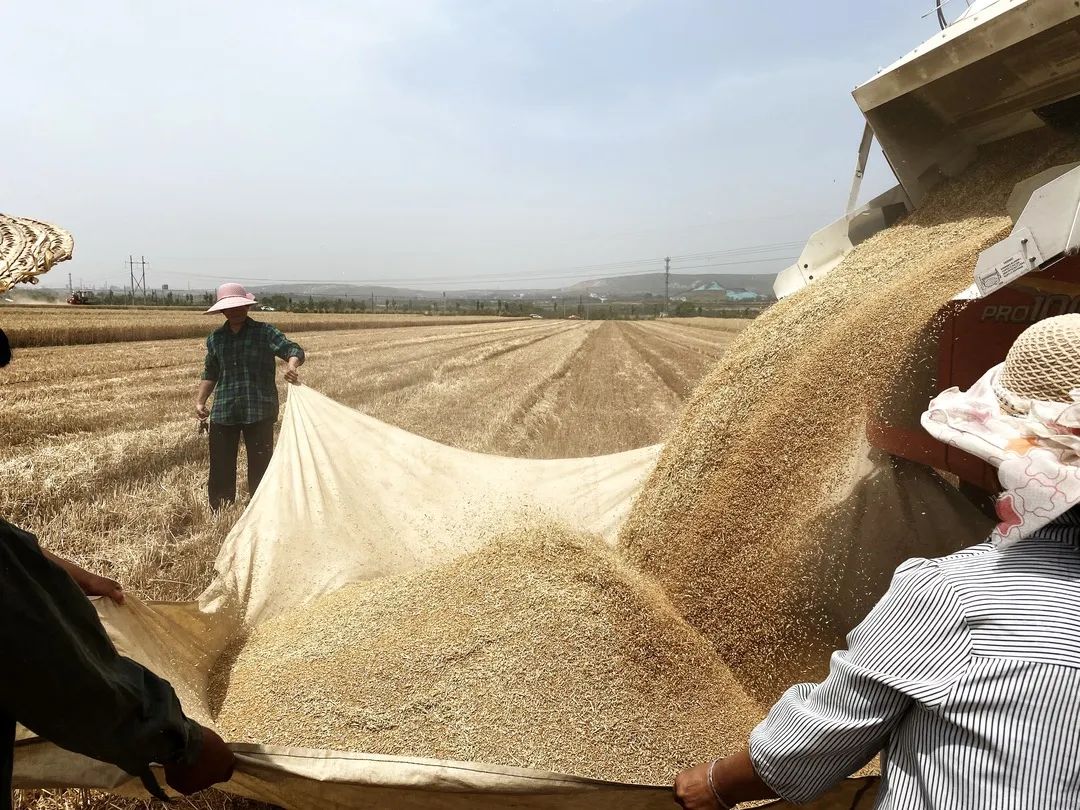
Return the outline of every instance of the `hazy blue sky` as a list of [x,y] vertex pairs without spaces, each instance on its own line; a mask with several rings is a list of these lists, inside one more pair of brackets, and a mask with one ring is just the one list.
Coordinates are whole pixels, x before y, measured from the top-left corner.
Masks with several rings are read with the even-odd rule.
[[[223,278],[376,281],[422,287],[558,285],[613,270],[582,267],[798,241],[839,214],[846,199],[862,122],[849,90],[935,32],[930,0],[775,2],[584,0],[561,2],[454,0],[358,0],[335,2],[99,2],[0,3],[0,51],[4,60],[4,123],[0,131],[0,211],[55,221],[75,233],[77,255],[44,283],[126,281],[126,255],[147,255],[151,285],[212,286]],[[677,267],[794,254],[782,246],[771,251],[679,260]],[[715,267],[715,272],[778,269],[782,261]],[[867,191],[889,186],[879,158]]]

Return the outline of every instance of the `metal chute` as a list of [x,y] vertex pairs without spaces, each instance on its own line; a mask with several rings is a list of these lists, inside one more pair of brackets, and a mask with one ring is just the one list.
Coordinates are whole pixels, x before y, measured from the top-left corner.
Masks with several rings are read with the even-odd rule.
[[968,298],[981,298],[1011,283],[1030,272],[1048,267],[1065,256],[1076,253],[1080,247],[1080,164],[1071,164],[1053,168],[1016,186],[1008,204],[1015,223],[1009,236],[980,253],[975,270],[975,282]]
[[782,298],[813,282],[835,268],[854,247],[865,239],[892,224],[909,210],[906,196],[901,186],[897,186],[863,206],[850,212],[816,232],[811,236],[795,264],[780,272],[774,283],[774,292],[778,298]]
[[855,89],[853,95],[901,184],[916,207],[942,177],[954,176],[970,163],[978,146],[1054,122],[1080,92],[1080,6],[1059,0],[998,0],[973,7],[946,29]]

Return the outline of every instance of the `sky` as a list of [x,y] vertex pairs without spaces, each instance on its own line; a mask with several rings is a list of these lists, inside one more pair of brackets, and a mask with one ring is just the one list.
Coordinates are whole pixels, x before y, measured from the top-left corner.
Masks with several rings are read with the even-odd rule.
[[[369,282],[430,289],[555,287],[598,276],[663,269],[662,256],[674,256],[673,272],[776,272],[791,261],[808,235],[843,213],[863,124],[850,90],[935,33],[930,0],[736,2],[680,0],[505,0],[306,0],[302,2],[17,2],[0,0],[0,51],[4,60],[4,126],[0,128],[0,212],[54,221],[75,235],[75,258],[42,280],[48,285],[127,284],[127,256],[146,256],[148,287],[206,288],[231,279],[253,286],[273,281]],[[863,199],[895,183],[875,148]]]

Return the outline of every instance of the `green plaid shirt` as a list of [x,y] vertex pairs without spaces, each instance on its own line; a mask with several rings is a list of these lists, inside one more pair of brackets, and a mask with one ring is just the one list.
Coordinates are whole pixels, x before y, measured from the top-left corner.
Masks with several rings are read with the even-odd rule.
[[294,356],[304,359],[304,351],[298,344],[290,340],[277,328],[267,323],[248,318],[238,333],[233,333],[227,323],[210,334],[207,339],[207,352],[202,379],[216,382],[210,420],[215,423],[232,425],[252,423],[277,417],[279,404],[275,373],[275,356],[285,360]]

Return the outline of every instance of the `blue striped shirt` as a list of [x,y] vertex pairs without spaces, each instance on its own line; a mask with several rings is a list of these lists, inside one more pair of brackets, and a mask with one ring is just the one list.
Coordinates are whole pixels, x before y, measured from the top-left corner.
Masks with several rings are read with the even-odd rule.
[[887,593],[848,638],[848,650],[835,652],[824,683],[795,685],[784,694],[751,736],[749,752],[759,775],[780,796],[796,804],[812,800],[881,753],[883,774],[876,808],[966,810],[1080,808],[1080,516],[1075,509],[1030,537],[1002,549],[985,542],[942,559],[912,559],[899,568]]

